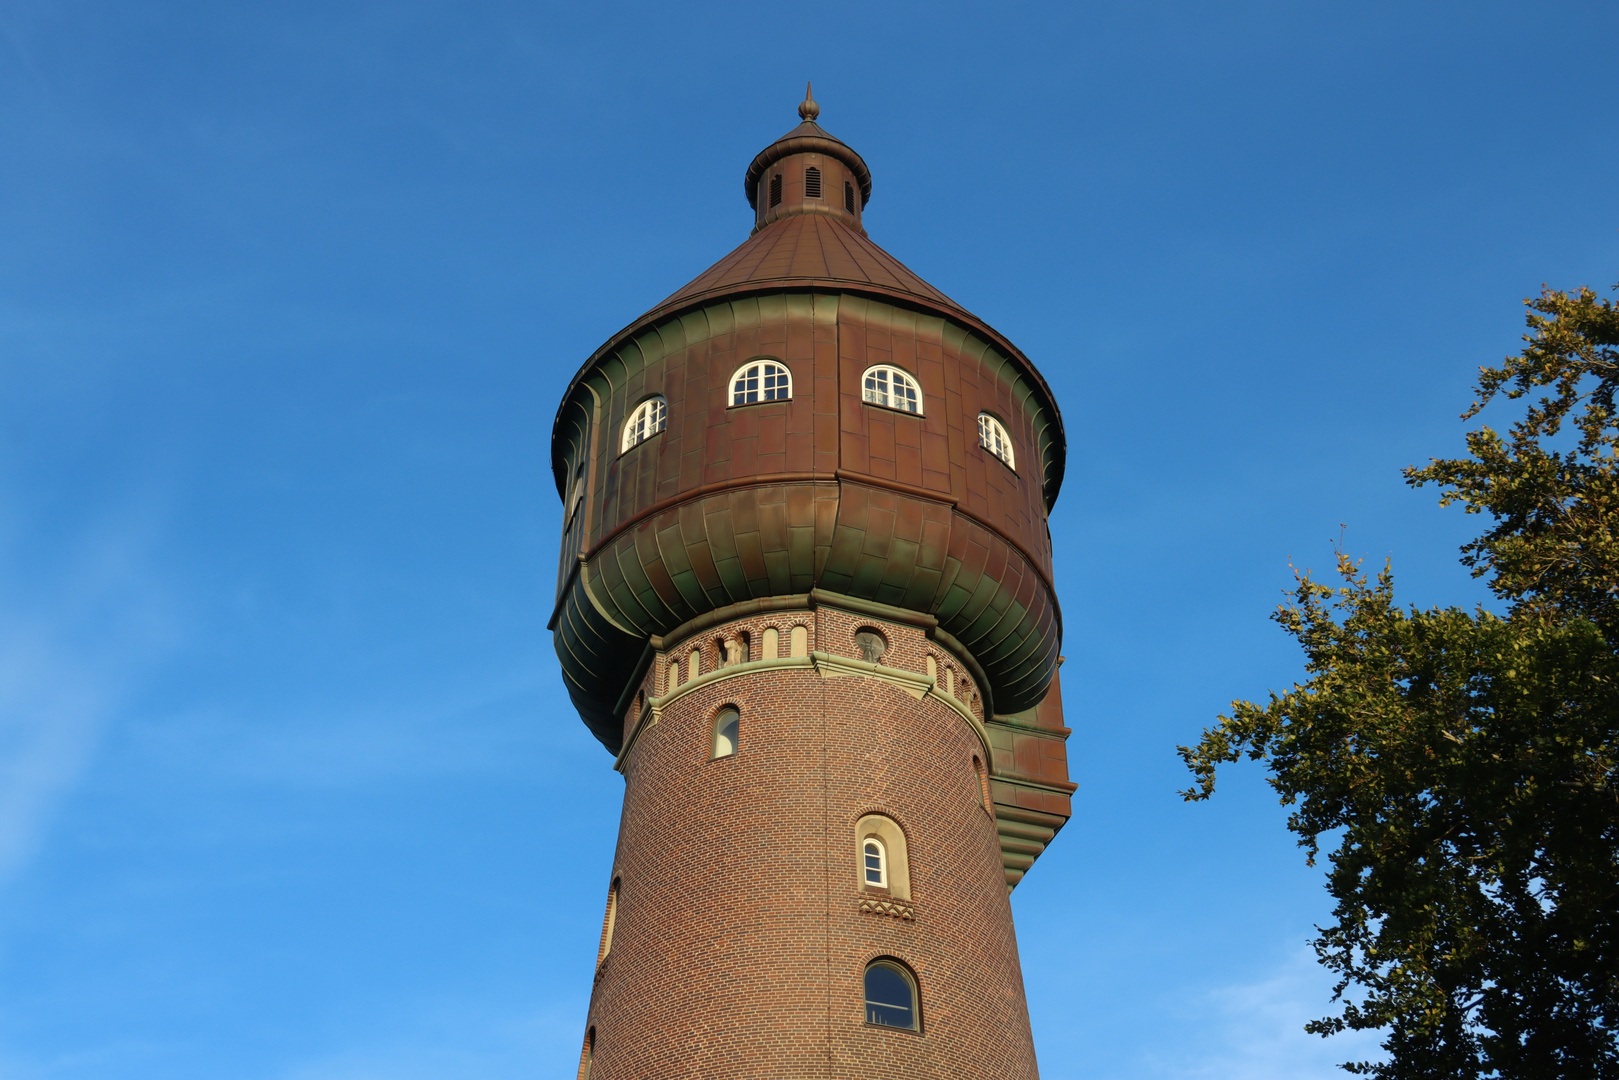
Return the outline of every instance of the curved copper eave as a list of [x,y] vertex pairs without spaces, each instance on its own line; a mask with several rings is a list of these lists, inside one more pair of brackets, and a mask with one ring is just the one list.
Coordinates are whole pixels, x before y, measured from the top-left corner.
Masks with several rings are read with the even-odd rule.
[[[1046,498],[1048,506],[1055,504],[1065,473],[1066,439],[1062,416],[1051,390],[1031,361],[1002,334],[930,285],[876,243],[835,219],[818,215],[797,215],[777,220],[755,234],[691,282],[614,334],[580,366],[564,391],[553,424],[553,474],[561,497],[567,480],[559,470],[555,447],[562,430],[563,414],[582,380],[602,359],[646,326],[716,299],[804,289],[823,289],[869,296],[946,317],[987,338],[1010,357],[1039,390],[1055,422],[1058,452]],[[844,263],[864,276],[850,277],[829,272],[798,274],[767,271],[773,247],[810,228],[838,230],[833,234],[852,257]],[[892,284],[871,280],[879,267],[892,279]]]

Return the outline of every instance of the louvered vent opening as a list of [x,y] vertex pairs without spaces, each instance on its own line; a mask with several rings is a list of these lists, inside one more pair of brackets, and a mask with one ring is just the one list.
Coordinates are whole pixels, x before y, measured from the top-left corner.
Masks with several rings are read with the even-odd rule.
[[850,182],[845,181],[844,186],[844,201],[846,210],[852,214],[856,212],[854,188]]
[[822,199],[821,172],[817,167],[811,166],[806,169],[805,176],[805,198]]
[[779,205],[781,201],[782,183],[782,178],[780,174],[774,174],[770,180],[769,193],[769,207],[773,208]]

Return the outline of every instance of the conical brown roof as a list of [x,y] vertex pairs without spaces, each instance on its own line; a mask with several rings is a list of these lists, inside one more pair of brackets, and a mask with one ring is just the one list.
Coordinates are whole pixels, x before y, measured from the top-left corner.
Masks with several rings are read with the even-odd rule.
[[643,319],[654,317],[675,307],[684,307],[709,296],[781,286],[798,285],[854,286],[859,289],[970,314],[856,229],[832,217],[819,214],[800,214],[773,221],[678,291],[653,308]]

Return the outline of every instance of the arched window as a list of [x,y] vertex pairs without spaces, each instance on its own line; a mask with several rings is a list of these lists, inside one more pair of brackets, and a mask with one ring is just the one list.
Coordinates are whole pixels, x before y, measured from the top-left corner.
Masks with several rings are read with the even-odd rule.
[[816,166],[809,166],[805,172],[804,194],[806,198],[815,199],[822,199],[822,179],[821,172]]
[[731,379],[731,406],[739,406],[764,401],[785,400],[791,398],[791,376],[786,366],[778,362],[767,360],[754,360],[738,369]]
[[979,756],[973,754],[972,761],[982,808],[992,819],[994,815],[991,797],[991,793],[985,768]]
[[987,449],[1005,463],[1007,467],[1015,470],[1014,452],[1011,440],[1006,430],[999,420],[987,413],[980,413],[977,420],[981,446]]
[[581,1062],[578,1074],[578,1080],[589,1080],[593,1064],[594,1050],[594,1045],[596,1038],[595,1028],[591,1027],[587,1031],[581,1057]]
[[867,369],[863,377],[863,400],[868,403],[921,415],[923,411],[921,392],[915,380],[908,374],[892,366],[880,365]]
[[667,408],[666,401],[660,394],[645,400],[632,412],[624,427],[621,445],[621,453],[626,451],[665,429],[667,418]]
[[856,212],[854,188],[850,182],[845,181],[844,186],[844,199],[846,211],[852,214]]
[[919,1010],[917,1006],[917,989],[912,974],[896,961],[881,959],[867,965],[864,979],[865,1021],[868,1025],[913,1030],[919,1030]]
[[575,472],[569,496],[569,503],[566,509],[566,526],[571,526],[578,512],[582,508],[585,494],[585,464],[581,461]]
[[605,960],[610,951],[616,924],[616,915],[620,886],[620,880],[615,877],[610,886],[598,959],[598,965]]
[[[856,824],[855,834],[859,873],[858,881],[861,891],[884,890],[895,900],[910,900],[909,875],[906,837],[897,822],[881,814],[869,814],[860,818]],[[875,869],[871,861],[874,854],[877,862]]]
[[769,189],[769,208],[774,208],[781,203],[782,195],[782,178],[780,173],[773,175],[770,180]]
[[875,836],[868,836],[862,843],[863,867],[864,881],[868,885],[887,889],[887,879],[886,857],[883,845]]
[[733,755],[738,748],[739,725],[739,712],[735,707],[727,706],[720,710],[716,717],[713,731],[712,758],[719,758]]

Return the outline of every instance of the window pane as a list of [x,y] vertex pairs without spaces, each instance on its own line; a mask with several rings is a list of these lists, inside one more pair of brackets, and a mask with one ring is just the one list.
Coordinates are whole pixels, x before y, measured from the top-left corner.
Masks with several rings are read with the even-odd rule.
[[783,400],[790,397],[790,378],[786,369],[776,364],[765,364],[764,369],[764,391],[763,395],[765,400]]
[[867,1023],[908,1029],[914,1027],[914,1003],[910,983],[898,970],[884,964],[876,964],[867,969],[865,980],[865,1007]]

